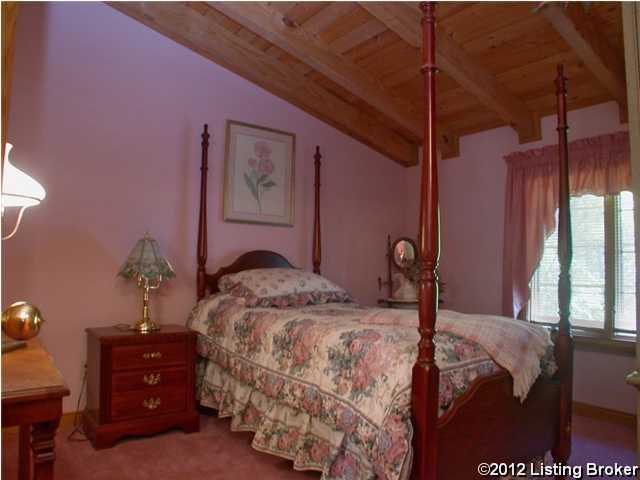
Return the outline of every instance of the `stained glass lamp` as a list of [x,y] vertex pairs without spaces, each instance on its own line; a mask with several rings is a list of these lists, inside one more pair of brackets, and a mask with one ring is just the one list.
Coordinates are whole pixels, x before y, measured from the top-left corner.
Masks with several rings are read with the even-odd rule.
[[3,216],[6,208],[15,207],[19,209],[16,223],[10,234],[1,239],[5,240],[15,235],[19,227],[24,211],[29,207],[39,205],[46,195],[45,190],[42,185],[27,174],[10,163],[9,157],[13,146],[7,142],[5,149],[5,155],[3,168],[2,191],[1,204]]
[[143,310],[142,317],[130,328],[141,333],[146,333],[158,330],[161,328],[149,318],[149,291],[155,289],[159,288],[164,279],[175,277],[175,272],[170,264],[161,254],[157,241],[151,237],[146,232],[145,236],[136,243],[128,257],[118,273],[118,275],[128,279],[136,279],[138,287],[143,288]]

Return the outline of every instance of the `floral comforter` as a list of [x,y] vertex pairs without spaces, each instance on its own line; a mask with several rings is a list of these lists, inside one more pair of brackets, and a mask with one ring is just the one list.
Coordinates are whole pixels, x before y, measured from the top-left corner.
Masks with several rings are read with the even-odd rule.
[[[256,432],[252,444],[255,449],[292,460],[296,469],[322,471],[322,479],[404,479],[410,470],[412,428],[410,414],[411,371],[417,354],[418,331],[414,328],[359,323],[367,310],[351,303],[314,305],[298,308],[246,308],[244,299],[225,294],[219,294],[199,302],[189,318],[190,327],[199,333],[198,399],[201,404],[217,409],[220,416],[232,416],[232,429]],[[440,369],[439,414],[443,414],[476,378],[496,372],[499,368],[478,344],[447,333],[436,333],[436,363]]]

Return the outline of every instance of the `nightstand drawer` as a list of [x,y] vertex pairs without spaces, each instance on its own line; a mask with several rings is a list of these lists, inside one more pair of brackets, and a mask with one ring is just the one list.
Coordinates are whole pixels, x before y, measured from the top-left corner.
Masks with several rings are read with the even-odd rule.
[[177,386],[184,387],[188,379],[186,367],[178,367],[176,368],[151,368],[137,371],[114,373],[112,377],[112,392],[117,393],[153,388],[154,387],[164,387]]
[[119,346],[113,347],[112,358],[112,366],[113,370],[121,370],[137,368],[185,364],[187,360],[186,342],[173,342],[171,343],[163,343],[143,345]]
[[112,396],[111,409],[111,421],[117,421],[129,418],[138,418],[144,416],[155,415],[183,411],[186,407],[186,389],[183,387],[164,387],[119,393]]

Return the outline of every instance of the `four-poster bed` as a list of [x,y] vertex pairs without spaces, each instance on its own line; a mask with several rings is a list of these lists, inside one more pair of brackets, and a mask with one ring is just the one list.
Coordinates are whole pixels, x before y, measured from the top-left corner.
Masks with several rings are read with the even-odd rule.
[[[570,294],[571,233],[569,217],[569,204],[565,78],[561,66],[556,81],[560,172],[559,193],[559,257],[561,268],[559,287],[560,322],[554,337],[554,353],[558,371],[551,379],[540,375],[523,403],[513,396],[513,377],[504,369],[479,377],[455,400],[444,414],[439,415],[441,373],[436,362],[436,347],[434,340],[438,299],[437,273],[439,252],[438,193],[435,86],[437,70],[435,54],[435,5],[428,1],[420,5],[423,15],[423,67],[425,99],[424,152],[421,174],[420,234],[419,245],[422,271],[419,284],[419,338],[417,356],[411,375],[411,406],[413,430],[413,459],[412,478],[420,480],[483,478],[477,469],[481,463],[524,462],[551,451],[556,463],[567,463],[571,450],[571,420],[573,347],[569,320]],[[207,156],[209,135],[206,124],[202,139],[202,167],[198,245],[197,293],[199,301],[208,293],[220,292],[220,281],[223,276],[254,269],[274,268],[289,269],[293,266],[282,255],[267,251],[254,251],[243,254],[236,261],[212,274],[206,273],[207,247]],[[319,274],[321,258],[320,213],[320,152],[318,147],[315,154],[314,226],[312,254],[313,271]]]

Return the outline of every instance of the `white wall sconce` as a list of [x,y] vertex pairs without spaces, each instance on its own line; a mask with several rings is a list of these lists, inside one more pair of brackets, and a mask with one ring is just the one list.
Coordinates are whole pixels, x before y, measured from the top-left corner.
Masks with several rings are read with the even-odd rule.
[[46,192],[42,185],[31,177],[11,164],[9,158],[13,145],[7,143],[5,149],[5,155],[2,176],[2,191],[1,202],[2,216],[4,216],[5,208],[19,208],[16,224],[11,232],[6,236],[2,237],[2,241],[12,237],[17,233],[24,211],[29,207],[39,205],[46,195]]

